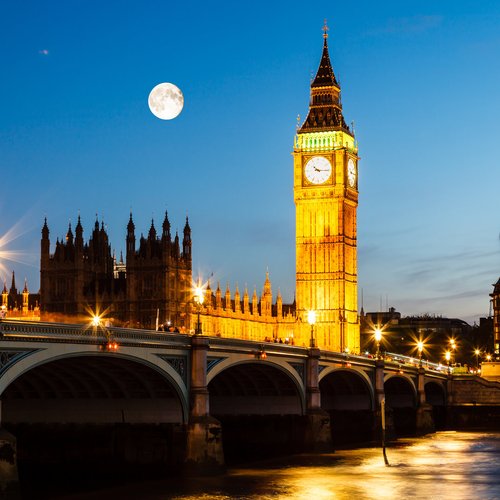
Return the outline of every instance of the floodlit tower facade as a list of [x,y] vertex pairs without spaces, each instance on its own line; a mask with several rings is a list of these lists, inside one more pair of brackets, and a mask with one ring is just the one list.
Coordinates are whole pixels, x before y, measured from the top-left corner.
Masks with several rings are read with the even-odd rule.
[[294,199],[296,207],[296,303],[300,337],[303,343],[309,334],[307,319],[309,309],[316,312],[315,336],[318,347],[338,351],[359,352],[360,340],[357,306],[357,226],[358,186],[358,149],[353,130],[347,126],[343,116],[340,95],[340,86],[333,71],[329,56],[327,28],[325,24],[322,58],[316,75],[311,84],[309,111],[307,117],[297,132],[294,143]]

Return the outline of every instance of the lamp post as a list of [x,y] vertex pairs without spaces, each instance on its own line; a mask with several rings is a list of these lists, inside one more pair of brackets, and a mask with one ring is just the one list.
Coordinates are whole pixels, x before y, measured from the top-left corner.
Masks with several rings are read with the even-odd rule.
[[451,338],[450,341],[451,352],[453,363],[457,362],[456,361],[456,356],[455,352],[457,348],[457,346],[454,338]]
[[479,370],[479,359],[480,351],[477,347],[474,352],[476,357],[476,372],[480,371]]
[[445,354],[445,358],[447,362],[448,368],[448,374],[452,373],[451,372],[450,362],[451,358],[451,353],[450,351],[446,351]]
[[308,322],[311,327],[310,347],[313,348],[315,347],[314,331],[314,327],[316,320],[316,312],[313,310],[309,310],[308,313]]
[[199,285],[195,287],[194,300],[197,305],[197,325],[195,330],[195,334],[197,335],[201,335],[202,333],[200,315],[202,305],[204,301],[204,297],[203,288]]
[[377,348],[376,351],[376,359],[380,359],[380,344],[382,337],[382,332],[378,327],[376,330],[375,328],[374,336],[376,343]]
[[422,368],[422,355],[424,347],[424,343],[422,341],[418,341],[417,344],[418,351],[419,355],[419,368]]

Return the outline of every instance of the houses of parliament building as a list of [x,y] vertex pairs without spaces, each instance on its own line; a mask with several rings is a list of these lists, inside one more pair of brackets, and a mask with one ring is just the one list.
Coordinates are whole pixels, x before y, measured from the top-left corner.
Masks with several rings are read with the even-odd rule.
[[[296,210],[296,295],[293,304],[284,304],[279,292],[274,301],[270,277],[266,274],[261,292],[235,289],[233,293],[211,282],[205,287],[202,305],[193,301],[192,251],[191,231],[187,218],[181,239],[177,234],[172,238],[169,221],[166,214],[159,232],[152,221],[148,235],[137,242],[132,214],[126,227],[126,256],[115,259],[103,223],[96,222],[88,241],[84,241],[80,217],[73,231],[69,226],[65,241],[56,241],[52,253],[47,220],[42,227],[40,305],[42,319],[87,318],[94,312],[113,319],[116,324],[154,328],[158,319],[160,325],[169,324],[181,331],[195,331],[199,314],[203,334],[263,341],[281,339],[297,345],[310,345],[312,334],[317,347],[338,351],[359,352],[359,322],[357,306],[357,248],[358,150],[353,131],[347,126],[343,115],[339,84],[333,71],[329,55],[327,30],[325,26],[321,60],[315,77],[311,83],[308,115],[297,131],[294,141],[293,158],[294,199]],[[308,311],[314,311],[316,319],[312,327],[308,322]]]

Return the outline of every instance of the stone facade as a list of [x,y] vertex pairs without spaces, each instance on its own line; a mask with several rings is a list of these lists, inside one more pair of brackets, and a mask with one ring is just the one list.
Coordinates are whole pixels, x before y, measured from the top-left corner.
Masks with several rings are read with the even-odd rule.
[[179,328],[187,328],[189,321],[189,307],[191,283],[191,230],[186,219],[182,248],[178,235],[172,240],[170,234],[170,224],[166,214],[162,227],[162,234],[158,238],[153,220],[147,238],[141,237],[136,249],[135,226],[130,214],[126,238],[126,262],[121,256],[118,262],[112,253],[104,223],[96,222],[88,242],[84,242],[82,224],[79,216],[74,237],[70,224],[65,242],[57,240],[54,253],[50,252],[49,228],[46,219],[42,229],[41,250],[41,309],[42,319],[55,319],[63,321],[86,321],[95,314],[108,318],[117,324],[155,328],[157,318],[160,323],[169,322]]
[[39,294],[30,293],[26,279],[22,292],[19,292],[16,286],[15,273],[12,271],[12,279],[10,289],[7,289],[7,283],[4,282],[1,298],[0,311],[0,319],[4,318],[30,320],[40,320],[40,313],[39,302],[40,298]]

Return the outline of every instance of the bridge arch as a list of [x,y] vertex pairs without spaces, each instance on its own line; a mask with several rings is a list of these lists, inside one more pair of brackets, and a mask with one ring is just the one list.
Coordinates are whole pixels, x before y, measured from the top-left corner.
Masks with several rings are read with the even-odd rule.
[[303,443],[305,403],[301,385],[287,364],[268,360],[253,360],[243,356],[238,359],[230,359],[222,361],[209,372],[208,383],[210,414],[221,422],[224,455],[228,464],[241,458],[254,459],[272,455],[297,453],[301,448]]
[[[337,392],[343,391],[343,395],[363,394],[369,398],[369,409],[375,409],[375,395],[372,383],[367,373],[363,370],[355,368],[337,367],[332,366],[322,370],[319,376],[320,391],[322,386],[326,388],[325,384],[327,380],[331,379],[333,373],[338,383],[343,384],[335,388]],[[324,401],[323,389],[321,392],[321,406],[336,406]],[[349,403],[347,398],[343,398],[342,402],[344,405],[346,409],[353,406],[353,402]],[[367,401],[366,397],[362,405],[364,409],[368,409],[367,405]],[[334,391],[329,393],[333,395]]]
[[[247,355],[238,354],[228,357],[222,357],[213,359],[209,361],[207,377],[207,386],[219,375],[232,367],[242,364],[248,364],[254,366],[263,365],[272,367],[286,375],[294,384],[300,397],[301,405],[304,412],[305,406],[305,386],[301,374],[295,369],[290,364],[286,359],[274,358],[261,359],[259,360],[251,358]],[[305,365],[302,365],[302,370],[305,371]]]
[[332,437],[333,444],[342,444],[348,442],[366,442],[371,440],[374,426],[374,407],[375,403],[373,387],[369,378],[364,371],[345,367],[330,367],[324,369],[320,375],[319,387],[321,394],[321,408],[330,414]]
[[446,389],[443,383],[438,380],[430,380],[425,382],[424,386],[426,403],[431,405],[434,424],[436,429],[444,429],[446,426]]
[[446,406],[446,389],[440,381],[430,380],[426,381],[424,387],[426,399],[426,403],[430,404],[433,406]]
[[319,378],[319,382],[321,394],[321,406],[325,409],[366,409],[374,410],[375,406],[375,400],[373,386],[369,377],[364,371],[356,368],[336,367],[328,367],[321,371]]
[[410,377],[403,374],[389,374],[385,376],[384,384],[384,388],[386,403],[389,407],[394,408],[410,407],[413,408],[417,406],[417,389],[415,383]]
[[305,399],[303,385],[298,375],[294,374],[287,363],[281,361],[253,360],[246,358],[242,359],[226,359],[208,372],[207,383],[210,395],[210,411],[214,414],[303,414],[305,410]]
[[[24,421],[60,419],[63,415],[67,422],[81,423],[86,422],[141,422],[148,418],[156,422],[169,422],[186,423],[188,418],[188,401],[186,385],[181,377],[169,363],[157,356],[141,357],[134,353],[134,349],[123,348],[118,352],[100,352],[96,346],[69,345],[61,346],[56,345],[27,353],[16,362],[7,366],[0,378],[0,396],[3,402],[2,421],[25,419]],[[98,401],[97,405],[88,404],[91,400]]]
[[388,410],[392,411],[395,433],[401,435],[411,434],[415,432],[416,425],[417,390],[414,382],[410,377],[403,374],[388,374],[385,379],[384,386],[385,399]]

